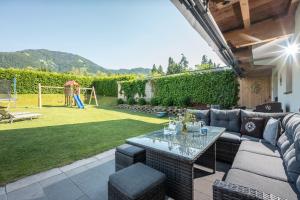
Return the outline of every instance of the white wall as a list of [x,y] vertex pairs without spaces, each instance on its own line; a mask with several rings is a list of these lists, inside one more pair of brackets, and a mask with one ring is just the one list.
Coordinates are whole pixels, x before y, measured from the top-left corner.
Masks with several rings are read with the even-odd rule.
[[[286,71],[287,63],[283,60],[285,59],[281,59],[277,61],[276,68],[272,70],[273,78],[273,79],[276,78],[276,73],[278,73],[277,81],[278,89],[278,100],[283,103],[283,108],[285,111],[298,112],[300,111],[300,55],[298,54],[292,62],[291,64],[293,69],[293,76],[292,93],[288,94],[285,94],[286,90]],[[300,35],[300,6],[298,6],[295,17],[295,32],[294,37],[296,37],[296,35]],[[274,88],[273,91],[276,90],[276,83],[274,80],[272,87]],[[280,78],[282,78],[282,83],[280,86]],[[300,39],[298,39],[298,43],[300,43]]]

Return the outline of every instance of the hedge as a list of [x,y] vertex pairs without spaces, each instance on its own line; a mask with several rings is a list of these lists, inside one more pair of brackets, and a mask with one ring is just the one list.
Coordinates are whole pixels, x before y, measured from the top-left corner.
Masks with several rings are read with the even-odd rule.
[[[17,93],[22,94],[34,94],[38,93],[38,83],[47,86],[63,86],[66,81],[70,80],[74,80],[78,82],[82,87],[90,87],[94,84],[96,91],[97,95],[113,96],[117,96],[117,81],[130,80],[136,76],[130,75],[118,75],[102,77],[82,76],[66,74],[55,73],[51,72],[44,72],[28,70],[10,69],[0,69],[0,79],[4,79],[11,80],[15,77],[17,78]],[[51,89],[44,89],[42,93],[49,93],[47,94],[55,93],[59,93],[63,90]]]
[[133,75],[112,75],[114,76],[109,76],[105,77],[97,78],[93,81],[93,85],[95,86],[97,94],[108,96],[118,96],[118,87],[117,82],[120,81],[125,81],[134,79],[137,76]]
[[225,107],[230,107],[236,105],[238,101],[239,89],[239,84],[237,79],[234,73],[230,69],[225,71],[212,72],[200,73],[190,73],[168,76],[156,78],[153,79],[154,92],[154,96],[160,100],[161,102],[165,99],[171,98],[175,105],[180,105],[183,97],[184,98],[188,97],[191,98],[192,102],[198,103],[209,104],[219,104]]

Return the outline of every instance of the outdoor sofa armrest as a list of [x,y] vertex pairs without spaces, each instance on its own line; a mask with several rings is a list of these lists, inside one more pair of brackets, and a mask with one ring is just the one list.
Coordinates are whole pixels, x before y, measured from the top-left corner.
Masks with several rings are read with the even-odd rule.
[[272,194],[270,194],[247,187],[245,187],[240,185],[229,183],[224,181],[216,180],[213,185],[213,199],[216,200],[282,200],[282,198]]

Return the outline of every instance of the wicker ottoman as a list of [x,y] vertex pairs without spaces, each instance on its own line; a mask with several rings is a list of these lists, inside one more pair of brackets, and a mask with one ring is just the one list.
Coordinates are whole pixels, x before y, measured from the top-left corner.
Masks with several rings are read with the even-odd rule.
[[116,148],[115,157],[115,170],[117,171],[127,167],[135,163],[140,162],[144,163],[145,161],[145,150],[139,147],[127,144],[124,144]]
[[109,177],[108,188],[108,199],[111,200],[165,200],[165,193],[164,184],[166,177],[164,174],[141,163],[136,163],[113,174]]

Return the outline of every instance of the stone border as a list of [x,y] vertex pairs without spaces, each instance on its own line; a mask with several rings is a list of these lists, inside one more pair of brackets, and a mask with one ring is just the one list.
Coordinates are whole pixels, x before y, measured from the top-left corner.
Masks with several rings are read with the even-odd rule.
[[181,114],[185,113],[186,109],[187,108],[182,108],[174,106],[170,107],[159,106],[143,105],[144,106],[138,105],[132,105],[124,104],[120,104],[116,107],[120,109],[125,109],[137,112],[141,112],[154,114],[158,112],[167,112],[169,116],[170,115],[174,115]]

